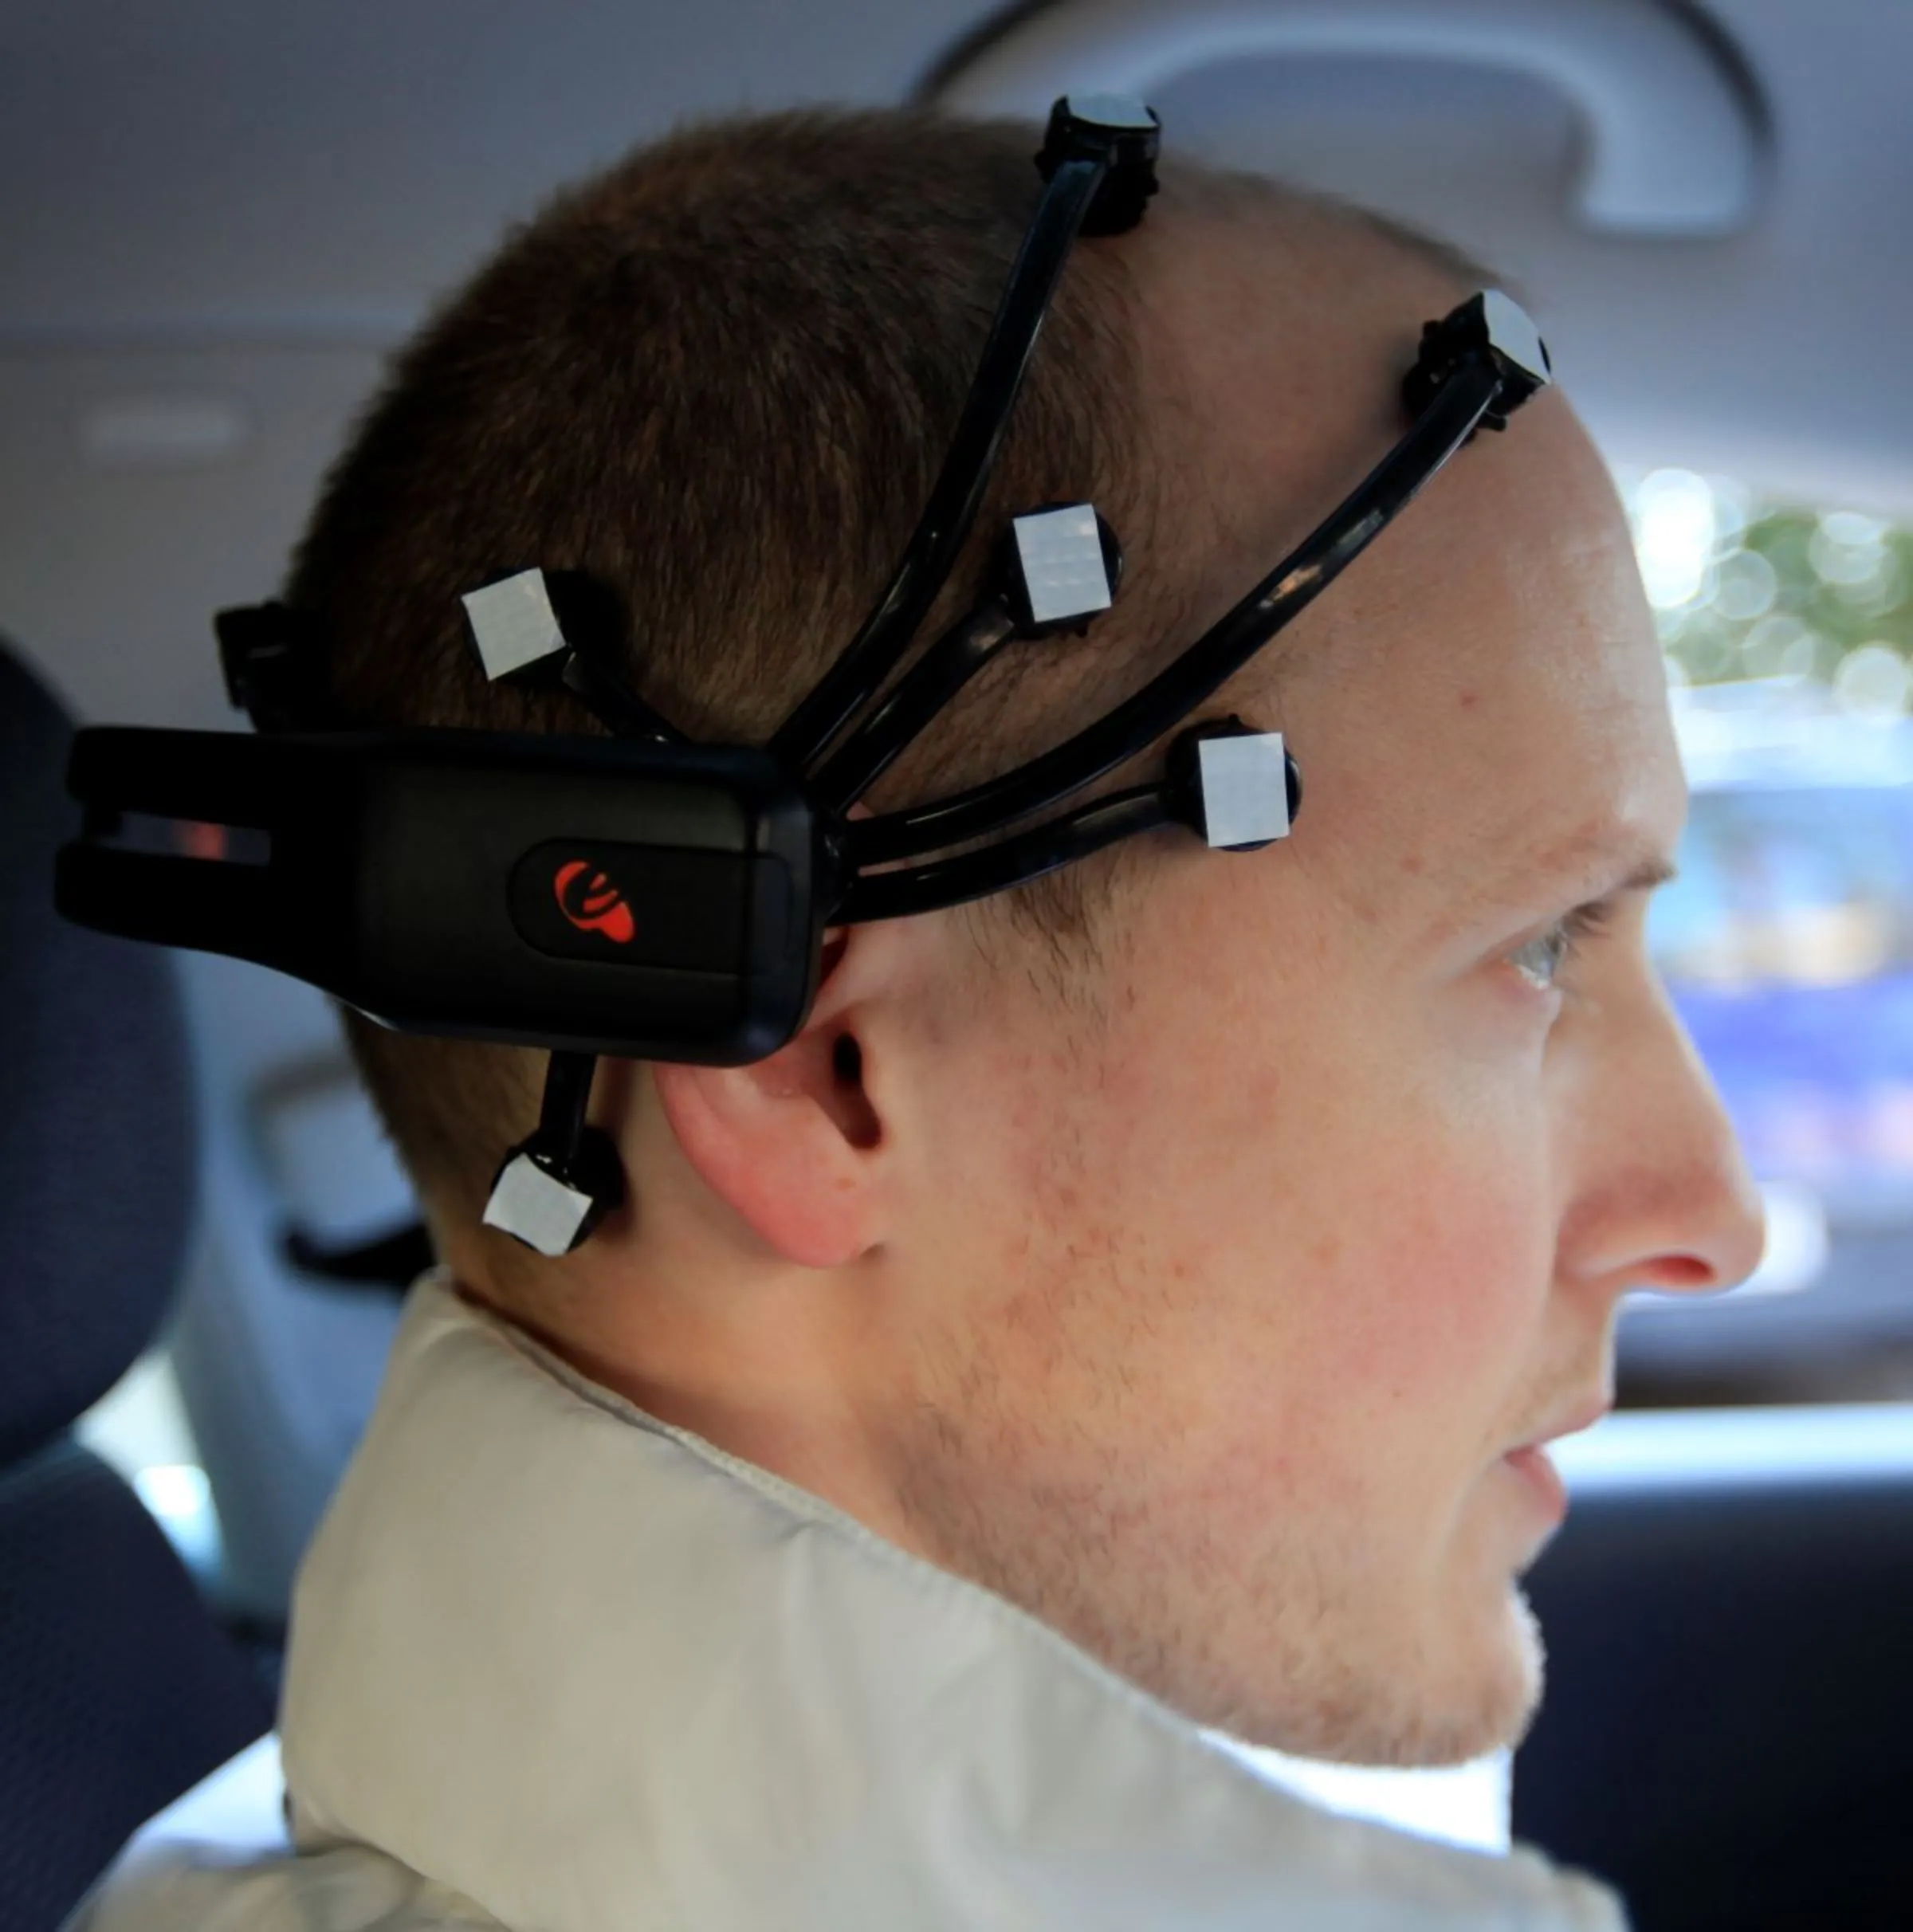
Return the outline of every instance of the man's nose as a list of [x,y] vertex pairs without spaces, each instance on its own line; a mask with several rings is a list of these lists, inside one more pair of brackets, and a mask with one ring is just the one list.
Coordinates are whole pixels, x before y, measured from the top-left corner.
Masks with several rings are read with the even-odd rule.
[[1597,1144],[1583,1149],[1596,1164],[1563,1231],[1567,1262],[1575,1274],[1621,1290],[1639,1288],[1667,1292],[1707,1292],[1726,1288],[1746,1278],[1759,1265],[1766,1240],[1762,1198],[1713,1082],[1664,993],[1657,984],[1644,992],[1626,1042],[1605,1060],[1597,1120],[1583,1116]]

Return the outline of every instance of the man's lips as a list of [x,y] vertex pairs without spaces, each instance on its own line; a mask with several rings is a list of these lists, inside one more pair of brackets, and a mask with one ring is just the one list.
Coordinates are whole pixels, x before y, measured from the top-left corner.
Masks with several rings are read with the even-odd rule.
[[1527,1440],[1506,1452],[1501,1460],[1524,1481],[1546,1514],[1558,1525],[1565,1516],[1568,1505],[1565,1484],[1545,1445],[1591,1427],[1612,1409],[1612,1397],[1604,1392],[1558,1414]]
[[1605,1389],[1558,1412],[1538,1430],[1522,1439],[1508,1455],[1516,1455],[1542,1449],[1546,1444],[1589,1428],[1610,1412],[1614,1404],[1612,1392]]

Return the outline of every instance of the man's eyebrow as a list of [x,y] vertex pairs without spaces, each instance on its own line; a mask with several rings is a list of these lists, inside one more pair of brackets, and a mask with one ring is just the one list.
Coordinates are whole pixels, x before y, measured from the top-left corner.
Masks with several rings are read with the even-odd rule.
[[1600,896],[1605,897],[1616,897],[1628,892],[1650,892],[1671,882],[1678,876],[1678,865],[1671,856],[1656,852],[1640,860],[1625,876]]
[[1673,858],[1661,850],[1642,850],[1636,840],[1622,841],[1609,834],[1585,831],[1556,845],[1525,854],[1520,862],[1466,895],[1463,917],[1468,921],[1495,909],[1538,900],[1554,882],[1586,881],[1578,896],[1581,905],[1597,905],[1632,892],[1648,892],[1673,880],[1678,871]]

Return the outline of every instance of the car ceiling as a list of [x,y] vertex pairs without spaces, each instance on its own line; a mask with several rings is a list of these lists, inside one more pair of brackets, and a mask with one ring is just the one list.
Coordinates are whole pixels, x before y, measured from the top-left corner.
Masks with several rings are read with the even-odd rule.
[[[1720,0],[1704,14],[1640,0],[1059,0],[1000,15],[967,0],[714,0],[695,7],[576,0],[560,8],[487,0],[338,0],[324,7],[271,8],[218,0],[143,10],[105,0],[0,9],[0,627],[22,643],[86,716],[183,724],[228,723],[206,629],[213,607],[270,593],[317,479],[391,344],[551,188],[690,115],[814,101],[888,102],[934,92],[966,106],[1031,104],[1075,74],[1145,86],[1176,145],[1349,194],[1448,232],[1507,273],[1543,316],[1565,383],[1620,463],[1686,463],[1810,499],[1913,511],[1913,253],[1906,245],[1913,191],[1913,9],[1885,0]],[[1723,234],[1616,232],[1588,224],[1589,171],[1615,160],[1672,184],[1710,115],[1738,122],[1749,192]]]

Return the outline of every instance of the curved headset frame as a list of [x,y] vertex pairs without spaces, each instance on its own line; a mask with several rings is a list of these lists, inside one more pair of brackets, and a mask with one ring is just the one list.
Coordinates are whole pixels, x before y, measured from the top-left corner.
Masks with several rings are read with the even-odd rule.
[[[538,1046],[551,1053],[540,1127],[500,1168],[486,1219],[546,1255],[575,1249],[624,1193],[615,1150],[585,1122],[596,1056],[741,1064],[774,1053],[800,1028],[815,993],[826,928],[949,908],[1027,882],[1127,837],[1180,824],[1220,850],[1253,850],[1287,834],[1301,800],[1300,773],[1282,737],[1231,718],[1184,722],[1330,585],[1480,427],[1496,428],[1552,377],[1546,348],[1521,309],[1491,289],[1427,326],[1402,391],[1410,426],[1365,479],[1222,618],[1142,687],[1065,741],[1011,771],[941,798],[856,819],[849,810],[998,651],[1066,629],[1082,633],[1117,597],[1123,567],[1117,536],[1090,504],[1040,505],[1010,520],[980,602],[898,671],[972,532],[1047,310],[1078,235],[1121,234],[1140,222],[1156,189],[1160,124],[1141,103],[1097,95],[1057,101],[1036,163],[1044,182],[931,497],[890,581],[854,637],[763,747],[693,745],[628,685],[619,615],[599,587],[567,572],[524,569],[476,587],[464,603],[487,676],[562,681],[609,736],[355,731],[328,693],[324,641],[281,604],[222,613],[218,628],[229,690],[259,736],[105,728],[78,734],[69,786],[87,808],[83,837],[60,854],[56,897],[66,916],[104,931],[251,959],[287,971],[398,1028]],[[1070,803],[1180,725],[1157,780]]]

